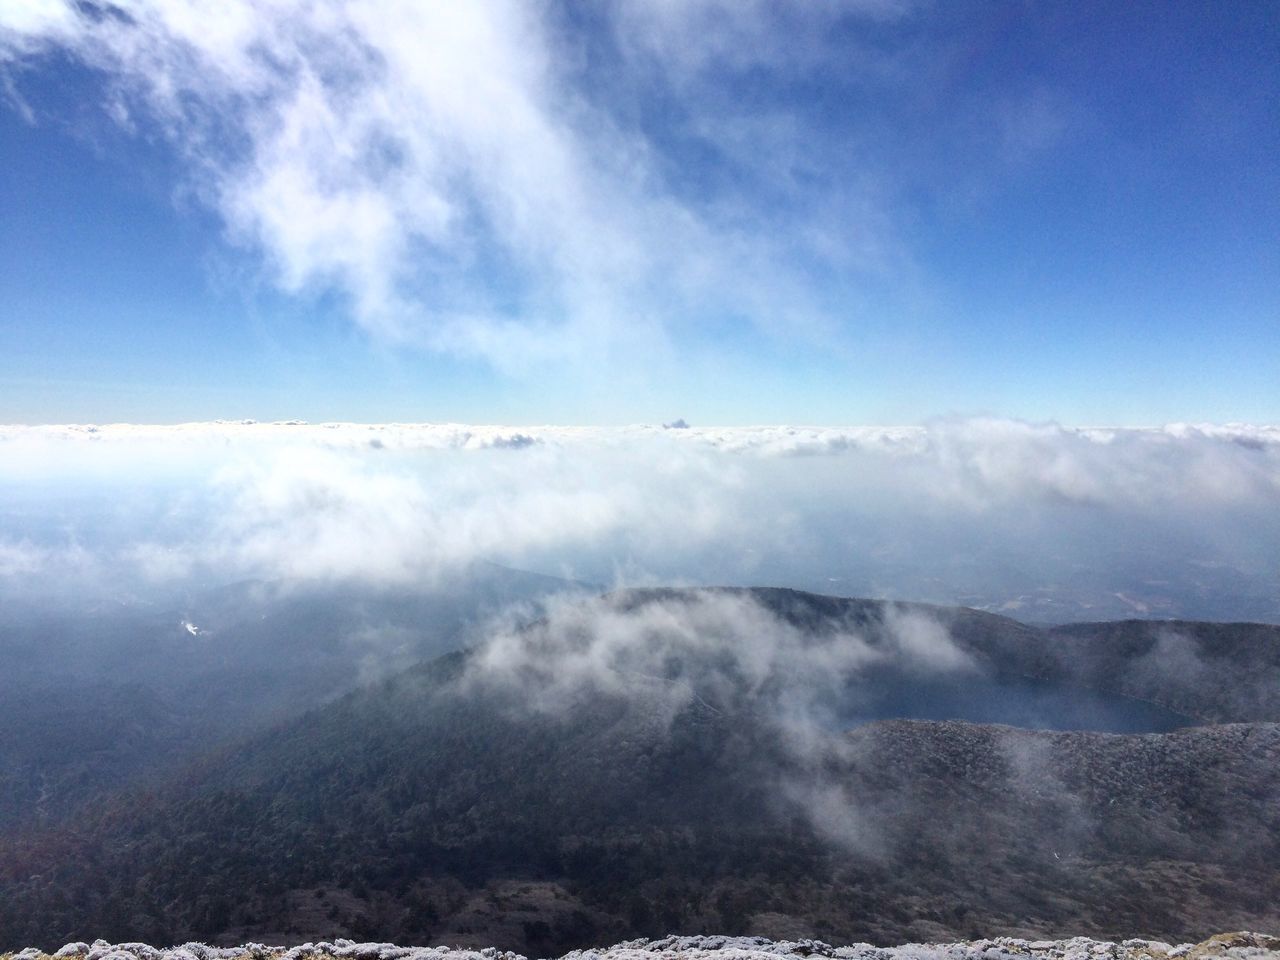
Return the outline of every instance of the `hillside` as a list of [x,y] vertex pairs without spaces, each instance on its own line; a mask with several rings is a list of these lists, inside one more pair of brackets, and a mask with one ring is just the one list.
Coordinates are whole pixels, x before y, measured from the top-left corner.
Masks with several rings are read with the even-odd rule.
[[[1168,728],[1169,714],[1115,713],[1117,706],[1203,705],[1219,681],[1210,655],[1192,700],[1131,658],[1116,665],[1107,682],[1143,696],[1104,697],[1111,720],[1156,719],[1161,733],[1034,729],[952,720],[888,719],[883,690],[926,685],[961,707],[988,708],[992,696],[1066,704],[1093,667],[1089,659],[1062,656],[1046,633],[986,614],[815,597],[788,591],[653,591],[566,605],[537,624],[496,634],[473,651],[451,654],[350,695],[207,760],[161,790],[108,803],[66,829],[10,838],[0,850],[0,943],[49,945],[96,936],[148,940],[286,941],[337,935],[483,945],[545,955],[585,944],[680,929],[885,943],[988,935],[1201,938],[1218,928],[1280,928],[1280,725],[1262,722]],[[1249,640],[1259,694],[1239,700],[1276,717],[1268,644]],[[976,686],[976,705],[959,694]]]
[[0,728],[0,832],[34,824],[56,825],[89,801],[121,789],[156,785],[183,765],[255,731],[294,718],[357,687],[467,644],[477,626],[500,610],[580,588],[574,583],[488,564],[476,564],[464,572],[425,585],[397,589],[350,584],[319,587],[248,581],[149,602],[28,607],[0,603],[0,714],[7,718]]

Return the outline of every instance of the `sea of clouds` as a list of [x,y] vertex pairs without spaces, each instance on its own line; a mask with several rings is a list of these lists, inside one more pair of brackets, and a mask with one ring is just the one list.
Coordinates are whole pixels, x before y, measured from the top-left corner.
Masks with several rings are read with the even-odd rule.
[[603,584],[778,584],[842,594],[967,603],[1042,620],[1132,615],[1280,619],[1280,427],[1175,425],[1153,428],[1077,428],[999,419],[963,419],[906,427],[516,427],[443,424],[329,424],[226,422],[156,425],[0,426],[0,579],[8,594],[55,589],[144,592],[178,584],[212,584],[244,579],[429,584],[482,560]]

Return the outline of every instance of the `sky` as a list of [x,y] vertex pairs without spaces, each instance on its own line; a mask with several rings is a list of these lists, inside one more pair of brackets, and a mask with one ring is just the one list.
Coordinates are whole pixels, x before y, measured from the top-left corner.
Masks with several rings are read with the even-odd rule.
[[489,562],[599,585],[779,584],[822,592],[964,604],[1044,622],[1124,616],[1280,620],[1280,9],[1273,4],[698,0],[472,0],[464,5],[398,0],[0,0],[0,598],[89,603],[194,592],[245,579],[394,588],[443,582]]
[[1272,3],[932,3],[880,0],[800,4],[721,0],[426,4],[405,0],[366,5],[325,0],[140,0],[130,3],[0,0],[0,423],[169,423],[227,418],[542,424],[920,424],[936,417],[991,416],[1081,425],[1280,421],[1280,12]]

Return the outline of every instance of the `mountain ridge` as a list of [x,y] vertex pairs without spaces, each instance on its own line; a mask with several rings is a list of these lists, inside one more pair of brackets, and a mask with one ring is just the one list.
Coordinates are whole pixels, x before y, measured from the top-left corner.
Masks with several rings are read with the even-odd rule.
[[[996,658],[1063,671],[1042,633],[995,615],[961,611],[916,623],[921,607],[741,589],[635,592],[571,604],[473,649],[451,653],[351,693],[207,759],[161,790],[113,801],[59,832],[0,840],[0,943],[44,942],[100,933],[174,942],[193,936],[237,943],[275,931],[284,940],[337,933],[405,939],[439,936],[541,952],[682,927],[881,943],[985,933],[1195,936],[1222,926],[1279,927],[1280,726],[1273,722],[1215,723],[1156,733],[1058,731],[947,720],[873,718],[845,730],[812,692],[845,696],[842,662],[859,684],[866,674],[965,686],[989,677],[959,655],[986,649]],[[1180,696],[1217,697],[1220,714],[1270,700],[1225,697],[1210,656],[1196,691],[1170,687]],[[1244,643],[1254,684],[1272,692],[1270,633]],[[910,640],[950,669],[922,676],[893,644]],[[1172,680],[1134,668],[1118,679],[1146,691]],[[1195,644],[1225,635],[1216,628],[1191,637]],[[609,669],[577,675],[580,665],[601,662]]]

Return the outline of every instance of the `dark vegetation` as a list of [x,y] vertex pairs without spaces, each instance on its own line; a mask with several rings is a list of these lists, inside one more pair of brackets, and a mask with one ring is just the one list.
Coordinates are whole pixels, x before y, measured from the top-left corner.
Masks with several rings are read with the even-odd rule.
[[489,615],[508,606],[579,588],[565,581],[483,563],[426,588],[396,589],[333,585],[303,588],[252,580],[152,603],[96,604],[84,609],[6,602],[0,611],[0,829],[56,824],[109,791],[128,785],[159,784],[185,762],[337,698],[357,686],[458,648]]
[[[959,645],[984,664],[982,697],[1047,691],[1127,701],[1198,726],[1141,735],[1024,729],[962,722],[884,719],[822,734],[802,750],[758,696],[698,684],[698,669],[679,667],[698,693],[669,718],[661,676],[622,692],[587,690],[553,712],[529,709],[517,688],[463,682],[472,654],[453,653],[377,682],[233,745],[220,747],[148,789],[96,796],[75,815],[0,836],[0,949],[34,944],[51,949],[70,939],[288,941],[327,937],[496,945],[542,956],[589,943],[691,931],[885,942],[1009,934],[1200,939],[1217,929],[1280,927],[1280,628],[1246,625],[1139,623],[1082,625],[1045,632],[974,610],[932,610]],[[872,636],[883,631],[886,604],[755,590],[750,596],[784,619],[816,631],[835,621]],[[652,591],[620,601],[639,605],[680,594]]]

